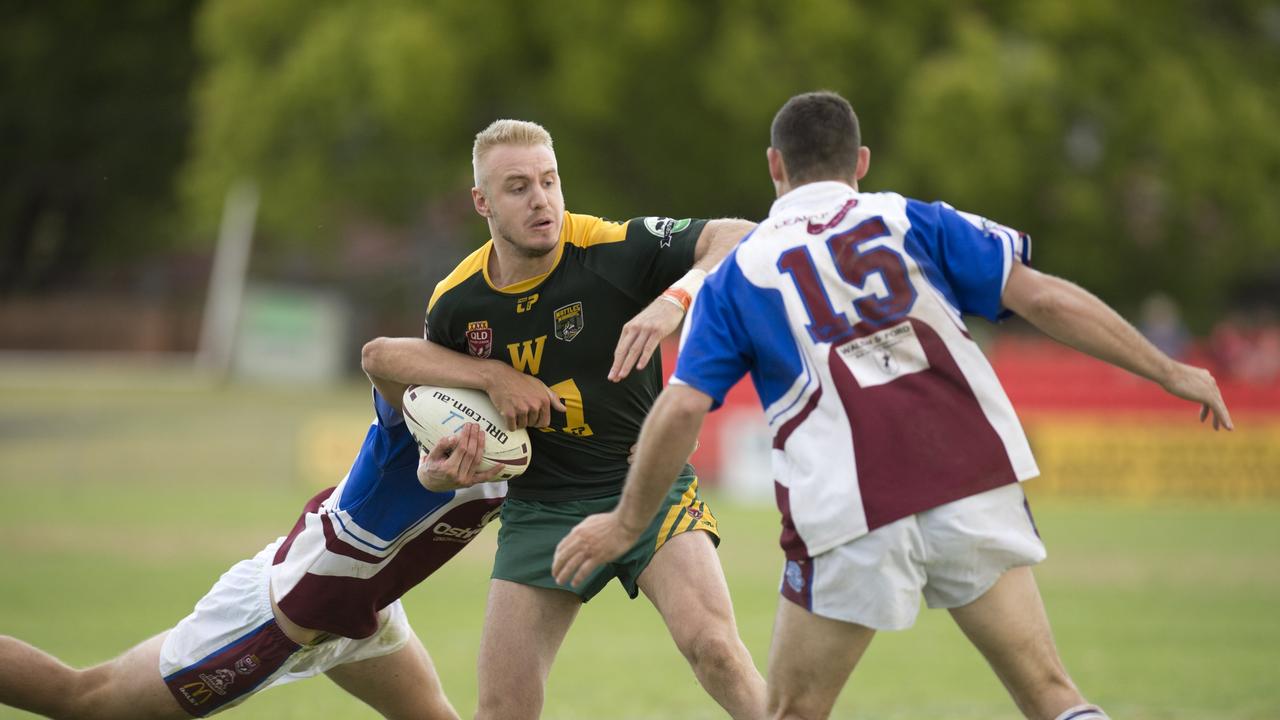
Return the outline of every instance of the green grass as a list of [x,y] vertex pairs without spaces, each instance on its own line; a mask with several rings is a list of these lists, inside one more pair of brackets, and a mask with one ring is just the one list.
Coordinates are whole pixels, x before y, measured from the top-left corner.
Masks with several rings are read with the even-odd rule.
[[[305,499],[318,489],[314,458],[323,455],[333,482],[341,476],[341,460],[363,433],[369,418],[363,385],[316,392],[244,387],[215,390],[180,373],[35,368],[0,364],[0,548],[0,633],[16,635],[79,665],[102,661],[180,619],[222,571],[288,529]],[[1119,719],[1280,718],[1280,506],[1162,504],[1143,506],[1036,498],[1034,481],[1029,488],[1051,557],[1036,571],[1065,662],[1080,686]],[[718,718],[724,716],[697,686],[652,607],[613,587],[586,607],[562,649],[548,687],[547,718]],[[1012,705],[984,663],[942,612],[923,612],[914,630],[877,636],[837,707],[836,718],[1016,718]],[[495,532],[491,531],[405,599],[411,621],[436,661],[447,691],[465,718],[475,709],[475,661]],[[711,495],[726,540],[720,549],[744,640],[763,670],[778,595],[777,515],[773,509],[737,505]],[[374,715],[323,678],[268,691],[227,716],[242,718],[362,718]],[[0,718],[30,717],[1,707]]]

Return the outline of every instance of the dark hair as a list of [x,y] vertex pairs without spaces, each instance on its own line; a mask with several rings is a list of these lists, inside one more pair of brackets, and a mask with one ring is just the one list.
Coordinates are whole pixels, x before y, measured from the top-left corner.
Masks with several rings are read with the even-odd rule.
[[861,140],[857,117],[848,101],[836,93],[828,91],[817,91],[794,96],[777,112],[771,126],[771,145],[781,153],[788,177],[793,185],[825,179],[843,179],[852,177],[855,173]]

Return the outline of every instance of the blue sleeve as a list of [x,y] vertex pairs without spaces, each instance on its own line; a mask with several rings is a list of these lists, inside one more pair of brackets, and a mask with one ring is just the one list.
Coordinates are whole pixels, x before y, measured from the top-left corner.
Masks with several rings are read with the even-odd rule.
[[1030,263],[1030,238],[1025,234],[978,216],[959,212],[944,203],[928,204],[908,199],[906,211],[911,225],[906,237],[906,249],[923,269],[927,278],[960,313],[980,315],[992,321],[999,321],[1010,314],[1003,308],[1001,299],[1005,282],[1014,262]]
[[402,413],[394,407],[374,388],[373,393],[374,409],[380,426],[388,429],[403,425],[404,421]]
[[713,400],[712,411],[720,406],[729,390],[751,369],[756,358],[751,339],[734,299],[730,279],[746,282],[737,266],[735,249],[706,280],[693,305],[690,319],[685,328],[672,380],[685,384],[710,396]]

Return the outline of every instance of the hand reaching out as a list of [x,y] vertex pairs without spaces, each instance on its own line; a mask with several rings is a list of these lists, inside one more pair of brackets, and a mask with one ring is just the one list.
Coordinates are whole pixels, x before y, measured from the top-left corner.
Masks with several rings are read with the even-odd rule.
[[1235,429],[1215,379],[1208,371],[1202,368],[1175,362],[1172,371],[1162,384],[1166,391],[1178,397],[1202,404],[1200,416],[1202,422],[1212,413],[1214,430],[1224,427],[1229,431]]
[[614,363],[608,374],[609,380],[617,382],[628,376],[633,369],[640,370],[644,369],[660,342],[678,328],[684,317],[684,311],[674,303],[658,298],[623,326],[614,355]]

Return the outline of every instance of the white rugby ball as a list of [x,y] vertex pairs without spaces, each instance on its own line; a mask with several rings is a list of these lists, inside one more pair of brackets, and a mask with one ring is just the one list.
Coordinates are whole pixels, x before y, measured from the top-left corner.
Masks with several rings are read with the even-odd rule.
[[403,412],[408,428],[425,451],[429,452],[441,438],[458,432],[468,422],[478,423],[485,434],[484,452],[477,469],[483,471],[500,463],[504,468],[497,479],[509,480],[520,476],[529,466],[532,450],[527,429],[507,430],[505,421],[484,392],[472,389],[425,386],[409,386],[403,396]]

